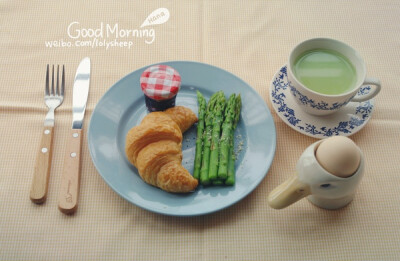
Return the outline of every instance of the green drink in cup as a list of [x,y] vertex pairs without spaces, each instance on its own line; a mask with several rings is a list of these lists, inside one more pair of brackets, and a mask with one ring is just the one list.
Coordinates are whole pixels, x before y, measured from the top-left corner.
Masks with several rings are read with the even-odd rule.
[[[300,43],[290,52],[288,67],[288,76],[291,92],[296,101],[305,112],[315,115],[327,115],[335,112],[345,105],[349,102],[362,102],[370,99],[379,93],[381,86],[379,79],[366,77],[366,67],[362,58],[356,50],[344,43],[333,39],[323,38],[313,38]],[[357,94],[359,90],[363,85],[371,85],[369,93]]]
[[335,95],[345,93],[352,89],[357,80],[355,68],[346,57],[336,51],[324,49],[315,49],[313,50],[307,51],[297,58],[294,64],[294,74],[301,83],[307,88],[319,93],[330,95]]

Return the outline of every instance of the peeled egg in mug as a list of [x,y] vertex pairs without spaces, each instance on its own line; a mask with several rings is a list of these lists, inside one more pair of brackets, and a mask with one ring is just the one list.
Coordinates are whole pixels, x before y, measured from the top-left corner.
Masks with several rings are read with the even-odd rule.
[[327,171],[333,175],[344,178],[348,177],[354,174],[358,168],[360,163],[361,157],[359,150],[357,146],[351,139],[341,136],[336,136],[325,140],[321,142],[316,151],[315,155],[317,160],[322,167]]
[[314,143],[307,147],[300,157],[296,165],[296,170],[294,174],[284,182],[275,188],[268,196],[268,203],[272,208],[281,209],[290,205],[305,197],[312,203],[317,206],[326,209],[338,209],[343,207],[350,203],[353,199],[358,185],[363,175],[365,163],[365,159],[361,150],[351,139],[341,136],[334,136]]

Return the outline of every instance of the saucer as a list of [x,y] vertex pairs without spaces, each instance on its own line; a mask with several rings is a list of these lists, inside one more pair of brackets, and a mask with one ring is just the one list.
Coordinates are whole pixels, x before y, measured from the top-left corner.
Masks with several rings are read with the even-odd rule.
[[[299,106],[290,92],[290,88],[287,76],[287,66],[285,65],[276,73],[271,84],[270,91],[270,99],[273,107],[280,118],[288,125],[295,130],[308,136],[320,139],[326,138],[332,136],[349,136],[357,132],[363,128],[371,117],[374,107],[374,99],[363,102],[350,102],[345,106],[333,114],[325,116],[317,116],[306,113]],[[357,94],[367,94],[371,90],[371,86],[362,86]]]

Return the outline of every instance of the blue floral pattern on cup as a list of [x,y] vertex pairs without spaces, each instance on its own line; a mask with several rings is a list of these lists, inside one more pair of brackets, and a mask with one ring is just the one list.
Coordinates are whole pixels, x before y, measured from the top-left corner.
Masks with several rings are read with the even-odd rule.
[[333,103],[330,107],[329,104],[323,101],[317,102],[300,93],[297,89],[290,85],[289,81],[289,86],[292,93],[294,97],[296,97],[298,101],[304,105],[309,106],[316,109],[323,110],[336,110],[345,105],[350,101],[353,97],[352,97],[344,102],[340,103]]
[[[294,110],[288,107],[285,101],[286,97],[285,93],[282,91],[288,88],[293,92],[293,89],[287,79],[287,67],[283,66],[279,72],[277,77],[273,80],[271,94],[272,98],[271,101],[278,105],[277,111],[286,118],[287,122],[297,129],[315,136],[315,135],[327,137],[332,136],[351,133],[355,128],[364,124],[373,109],[373,105],[371,101],[361,102],[356,108],[355,114],[357,117],[352,117],[347,121],[339,122],[337,126],[329,128],[325,126],[317,127],[315,125],[307,123],[302,123],[301,119],[297,118]],[[324,104],[314,102],[316,101],[311,100],[304,96],[301,100],[313,106],[327,106]],[[364,86],[359,89],[358,95],[368,94],[371,90],[371,86]],[[340,107],[344,104],[336,104]]]

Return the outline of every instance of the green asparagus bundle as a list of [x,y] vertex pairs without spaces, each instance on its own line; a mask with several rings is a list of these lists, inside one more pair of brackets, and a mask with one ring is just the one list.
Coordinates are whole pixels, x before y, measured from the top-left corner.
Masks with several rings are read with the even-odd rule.
[[194,177],[200,179],[200,183],[204,185],[214,184],[215,185],[234,185],[235,181],[235,166],[234,143],[234,132],[240,117],[241,105],[241,99],[240,95],[232,94],[226,102],[224,92],[220,91],[213,94],[206,107],[204,98],[199,91],[197,94],[199,106],[199,120],[197,128],[196,150],[194,174]]

